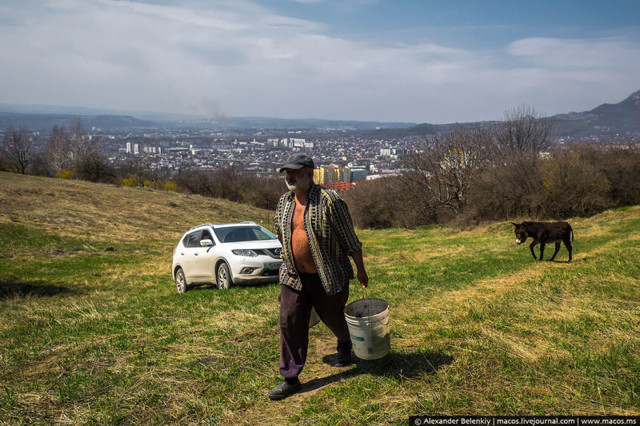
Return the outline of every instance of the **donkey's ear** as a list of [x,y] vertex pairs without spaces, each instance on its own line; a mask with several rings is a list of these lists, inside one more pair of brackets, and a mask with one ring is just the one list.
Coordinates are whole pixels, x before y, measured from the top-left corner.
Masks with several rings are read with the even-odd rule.
[[514,227],[518,227],[519,225],[515,223],[511,222],[511,223]]

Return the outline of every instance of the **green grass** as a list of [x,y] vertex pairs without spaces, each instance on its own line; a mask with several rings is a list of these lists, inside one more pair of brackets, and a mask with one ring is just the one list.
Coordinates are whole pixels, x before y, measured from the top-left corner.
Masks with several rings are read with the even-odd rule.
[[[511,225],[505,222],[460,232],[442,226],[414,230],[359,230],[371,283],[366,295],[389,301],[392,351],[388,357],[343,368],[328,367],[321,359],[335,350],[335,339],[322,324],[312,329],[308,363],[301,377],[306,391],[281,402],[270,402],[265,393],[279,381],[278,285],[235,287],[225,292],[202,286],[181,295],[175,292],[170,275],[172,248],[185,230],[198,223],[253,219],[266,224],[272,213],[223,201],[178,194],[0,173],[0,423],[41,423],[356,424],[404,424],[410,415],[426,414],[639,415],[640,400],[640,284],[640,207],[625,208],[571,221],[575,232],[574,261],[569,264],[564,246],[555,262],[534,262],[527,246],[516,246]],[[352,282],[350,300],[362,297],[362,291]]]

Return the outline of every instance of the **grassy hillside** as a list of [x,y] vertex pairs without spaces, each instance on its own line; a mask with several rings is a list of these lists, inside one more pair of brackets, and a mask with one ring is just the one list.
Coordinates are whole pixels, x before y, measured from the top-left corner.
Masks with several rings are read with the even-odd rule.
[[[266,392],[279,381],[278,285],[236,287],[224,292],[206,286],[176,295],[170,275],[172,248],[185,230],[198,223],[244,220],[268,221],[272,213],[246,206],[194,196],[0,173],[0,422],[140,423],[399,424],[416,414],[612,414],[639,415],[640,398],[640,207],[610,211],[592,218],[570,220],[575,231],[574,262],[534,262],[526,246],[515,246],[511,224],[502,223],[458,233],[443,227],[414,230],[360,231],[371,281],[367,296],[384,298],[390,303],[392,353],[383,360],[336,368],[323,364],[323,357],[334,352],[335,341],[324,325],[312,328],[309,361],[302,376],[303,392],[279,403],[268,400]],[[353,282],[351,300],[363,297]],[[562,247],[557,260],[568,259]]]

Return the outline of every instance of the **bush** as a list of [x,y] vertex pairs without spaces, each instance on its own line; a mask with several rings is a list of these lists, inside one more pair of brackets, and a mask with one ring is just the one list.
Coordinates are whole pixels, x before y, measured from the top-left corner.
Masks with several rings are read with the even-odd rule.
[[139,180],[137,176],[133,176],[129,175],[125,177],[118,177],[118,182],[120,186],[129,187],[136,187],[140,186]]
[[539,167],[539,171],[543,186],[540,196],[540,204],[542,208],[542,216],[550,218],[567,218],[573,216],[580,216],[594,214],[613,205],[609,195],[611,183],[604,173],[599,169],[597,165],[582,157],[580,152],[570,148],[555,148],[550,153],[549,157],[542,161]]
[[65,179],[75,179],[76,175],[75,170],[73,169],[64,169],[57,173],[56,177],[58,178]]
[[[399,193],[395,187],[387,190],[402,194],[407,206],[414,204],[424,215],[409,222],[415,224],[442,223],[465,224],[525,217],[537,220],[559,220],[574,216],[592,215],[609,208],[640,204],[640,150],[638,145],[618,146],[598,144],[572,143],[562,147],[558,145],[545,153],[539,153],[534,150],[500,149],[483,151],[493,154],[476,163],[472,171],[460,166],[463,162],[455,161],[456,168],[451,168],[451,158],[467,159],[469,150],[474,144],[467,145],[462,156],[460,149],[452,150],[451,144],[455,140],[444,138],[439,152],[437,146],[427,147],[411,159],[412,168],[403,175],[404,188]],[[388,195],[371,195],[381,200],[387,199]],[[379,226],[393,221],[379,219]],[[459,131],[457,137],[471,137]],[[389,213],[379,212],[383,219]],[[371,213],[376,211],[374,206],[370,206]],[[410,211],[405,208],[404,215]],[[452,157],[451,152],[458,154]]]
[[361,228],[370,228],[377,229],[393,227],[413,227],[430,220],[424,216],[429,214],[417,205],[416,201],[420,199],[408,194],[403,182],[400,177],[395,176],[361,182],[341,195],[348,206],[355,226]]
[[473,181],[470,188],[470,194],[467,208],[473,210],[473,216],[476,221],[497,220],[503,220],[510,218],[524,216],[537,218],[542,215],[542,202],[540,198],[542,183],[540,178],[539,169],[542,160],[537,153],[518,152],[507,156],[499,156],[492,167],[488,168]]
[[215,198],[220,196],[216,186],[214,175],[202,172],[194,171],[182,171],[175,179],[177,186],[183,191],[188,193],[201,195]]
[[210,197],[227,199],[232,201],[250,204],[261,208],[274,210],[279,199],[286,189],[280,176],[276,175],[261,176],[243,172],[232,166],[212,173],[197,171],[184,171],[175,178],[175,183],[180,190],[190,193]]
[[169,191],[176,191],[178,186],[177,183],[170,181],[165,181],[163,187],[164,190]]
[[283,181],[282,176],[273,174],[275,175],[260,176],[254,175],[247,177],[247,184],[245,202],[256,207],[274,211],[280,198],[287,189]]
[[610,187],[608,196],[612,206],[616,206],[635,205],[640,204],[640,145],[607,146],[595,145],[590,144],[588,145],[577,145],[574,149],[579,150],[583,158],[587,159],[604,174],[610,183]]
[[116,175],[114,169],[98,151],[88,151],[76,161],[76,174],[79,179],[93,182],[106,183],[116,183]]

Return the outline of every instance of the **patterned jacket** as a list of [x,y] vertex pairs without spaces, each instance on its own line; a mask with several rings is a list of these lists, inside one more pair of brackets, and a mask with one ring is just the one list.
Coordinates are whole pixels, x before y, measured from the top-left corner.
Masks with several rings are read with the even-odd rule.
[[[325,291],[329,295],[336,294],[344,288],[354,276],[353,268],[348,256],[360,249],[362,245],[355,233],[348,207],[335,191],[313,184],[307,195],[308,202],[304,215],[304,224],[310,246],[312,256]],[[302,287],[295,265],[292,249],[292,221],[295,208],[295,197],[293,192],[289,191],[280,198],[275,215],[275,226],[278,237],[283,247],[281,256],[284,260],[280,270],[280,283],[300,291]]]

